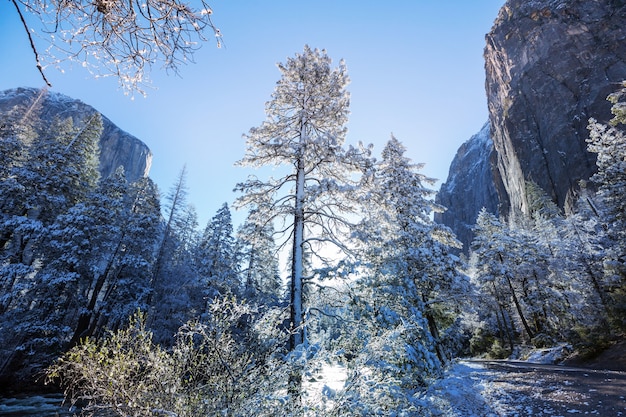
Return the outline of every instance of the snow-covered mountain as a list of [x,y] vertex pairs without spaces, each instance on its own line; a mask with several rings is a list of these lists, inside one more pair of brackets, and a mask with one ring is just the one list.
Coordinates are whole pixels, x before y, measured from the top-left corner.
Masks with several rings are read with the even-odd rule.
[[[103,131],[100,141],[100,172],[103,177],[107,177],[120,166],[124,167],[126,176],[130,182],[148,175],[152,160],[152,153],[146,144],[118,127],[102,114],[103,126]],[[93,107],[78,100],[56,92],[46,91],[41,96],[42,104],[40,117],[44,120],[49,121],[56,117],[72,117],[74,123],[81,123],[85,116],[98,111]],[[16,105],[27,105],[41,94],[41,90],[36,88],[25,88],[21,87],[0,92],[0,118]]]

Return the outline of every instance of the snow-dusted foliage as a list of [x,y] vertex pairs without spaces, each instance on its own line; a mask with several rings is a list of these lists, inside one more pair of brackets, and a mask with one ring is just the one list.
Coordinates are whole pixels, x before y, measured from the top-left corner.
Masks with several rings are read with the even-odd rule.
[[76,62],[90,70],[95,77],[115,76],[126,93],[144,92],[152,65],[156,63],[170,71],[177,72],[181,63],[193,62],[193,55],[200,43],[215,36],[218,48],[221,44],[221,31],[212,23],[212,9],[204,0],[196,2],[152,0],[116,3],[109,0],[81,1],[70,3],[51,3],[41,0],[28,0],[12,3],[26,30],[22,35],[28,38],[34,57],[33,66],[37,68],[46,84],[51,87],[44,68],[57,66],[62,61]]
[[[43,289],[42,282],[49,233],[57,217],[66,213],[88,196],[98,180],[98,142],[102,127],[100,114],[94,114],[74,126],[72,119],[58,120],[47,126],[42,125],[39,118],[41,95],[28,106],[14,108],[2,123],[0,151],[3,157],[0,172],[0,287],[2,293],[0,305],[0,348],[12,353],[3,357],[0,372],[25,358],[32,358],[43,352],[53,352],[66,342],[69,328],[62,318],[68,314],[65,293],[48,293]],[[76,277],[76,271],[49,279],[61,287]],[[44,313],[40,306],[58,301],[56,307]]]
[[[578,200],[565,216],[535,183],[529,182],[526,191],[529,213],[512,219],[507,223],[484,210],[478,215],[471,257],[471,275],[479,290],[477,302],[481,325],[476,327],[472,347],[475,352],[488,352],[495,356],[508,356],[518,343],[529,343],[541,348],[565,341],[585,349],[604,344],[615,330],[623,327],[621,309],[624,280],[619,265],[620,240],[611,237],[611,233],[624,233],[620,220],[623,191],[618,186],[607,193],[611,181],[619,182],[620,172],[612,172],[610,181],[604,174],[606,159],[598,157],[599,172],[592,179],[598,183],[599,192],[595,195],[583,183]],[[613,144],[621,133],[592,121],[591,128],[590,149],[599,152],[606,149],[606,142]],[[617,156],[618,166],[623,156]]]
[[245,221],[237,231],[238,250],[241,257],[241,277],[243,285],[243,294],[247,299],[254,300],[260,304],[275,304],[283,295],[282,281],[280,276],[277,247],[274,238],[276,231],[273,223],[263,218],[259,210],[253,207],[249,212]]
[[168,345],[172,343],[172,336],[182,324],[194,317],[200,316],[204,311],[206,304],[206,284],[199,274],[195,256],[200,236],[197,227],[197,216],[194,208],[187,201],[186,167],[182,167],[176,180],[165,197],[163,207],[164,219],[159,230],[151,274],[151,292],[148,298],[150,309],[148,313],[148,324],[153,331],[155,341]]
[[624,103],[619,100],[624,95],[624,88],[614,95],[610,97],[614,103],[613,110],[615,117],[612,121],[615,127],[606,126],[591,119],[589,125],[590,136],[588,140],[588,149],[597,154],[597,162],[598,172],[590,179],[598,185],[597,197],[599,202],[596,207],[599,222],[605,231],[610,245],[603,254],[603,266],[604,274],[611,300],[612,319],[616,325],[622,328],[626,328],[626,182],[626,134],[617,127],[622,127],[625,120]]
[[534,184],[529,184],[529,205],[533,211],[530,216],[509,225],[484,210],[479,215],[476,226],[476,238],[473,243],[472,266],[472,276],[479,289],[482,318],[487,325],[480,330],[480,336],[474,341],[479,345],[492,336],[496,339],[492,343],[492,353],[498,356],[512,351],[519,337],[539,347],[549,346],[569,336],[565,333],[577,323],[571,307],[586,303],[580,289],[586,286],[577,275],[578,267],[569,255],[574,243],[565,233],[565,221],[556,208]]
[[48,373],[49,378],[59,378],[71,401],[87,401],[87,409],[106,409],[118,415],[174,415],[179,416],[224,415],[230,416],[241,415],[240,410],[250,396],[263,387],[266,369],[262,366],[262,352],[247,349],[246,334],[241,329],[252,312],[248,306],[236,300],[225,298],[209,304],[209,319],[202,322],[190,321],[179,329],[174,346],[168,352],[152,341],[152,333],[145,326],[145,315],[140,312],[134,315],[127,326],[99,340],[88,339],[71,350],[55,363]]
[[344,241],[341,235],[348,223],[346,216],[354,210],[346,201],[346,193],[355,186],[351,173],[359,169],[361,150],[344,149],[349,100],[347,71],[343,60],[335,69],[331,65],[331,59],[325,52],[305,46],[304,52],[278,65],[282,75],[266,108],[267,120],[247,134],[247,151],[239,165],[256,167],[269,166],[287,167],[284,177],[263,179],[252,176],[235,188],[244,194],[238,199],[238,206],[252,205],[269,221],[275,221],[277,230],[286,239],[282,245],[291,245],[290,307],[291,347],[294,348],[305,341],[305,308],[303,300],[305,278],[304,274],[305,252],[309,253],[314,264],[328,266],[331,261],[321,249],[330,245],[343,249]]
[[[224,203],[212,219],[208,223],[200,240],[197,251],[197,260],[198,270],[206,282],[206,287],[213,291],[225,292],[232,291],[239,292],[240,287],[239,276],[239,257],[233,230],[230,210],[228,204]],[[207,294],[212,298],[215,294]]]
[[[383,150],[381,161],[375,163],[364,178],[359,192],[362,197],[363,221],[355,227],[354,234],[358,244],[358,274],[354,284],[348,316],[351,321],[342,331],[349,355],[354,355],[351,392],[367,405],[365,410],[388,414],[401,409],[408,415],[417,410],[411,394],[417,392],[442,371],[444,365],[456,352],[459,331],[457,319],[460,299],[467,286],[467,278],[459,272],[460,260],[449,252],[449,246],[440,238],[446,236],[451,243],[451,234],[433,223],[429,216],[436,207],[431,197],[433,192],[425,187],[433,181],[420,173],[421,165],[415,165],[404,156],[405,148],[398,140],[392,137]],[[364,395],[368,390],[374,394],[368,398]]]

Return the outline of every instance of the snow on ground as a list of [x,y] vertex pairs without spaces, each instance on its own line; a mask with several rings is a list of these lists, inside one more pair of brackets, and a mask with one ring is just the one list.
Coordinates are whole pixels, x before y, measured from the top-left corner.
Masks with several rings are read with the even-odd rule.
[[[535,363],[516,361],[457,361],[450,365],[443,378],[435,381],[418,400],[421,405],[426,405],[433,417],[566,417],[578,415],[605,416],[626,416],[626,372],[574,368],[562,366],[539,364],[539,362],[549,362],[559,355],[555,350],[547,350],[525,356]],[[323,404],[328,409],[332,409],[333,401],[345,386],[348,371],[340,364],[324,363],[306,375],[303,381],[308,401],[314,404]],[[0,416],[34,416],[63,415],[47,409],[61,403],[61,396],[53,397],[33,397],[21,399],[0,399]]]
[[486,390],[493,389],[489,384],[493,373],[480,364],[460,361],[454,364],[447,370],[444,377],[430,386],[423,399],[432,405],[431,410],[435,416],[437,415],[449,417],[497,417],[503,415],[493,410],[499,408],[497,403],[491,403],[496,400],[485,396]]
[[533,349],[527,352],[521,352],[519,355],[520,359],[530,363],[547,364],[554,364],[562,362],[572,350],[571,344],[560,344],[554,347],[541,349]]
[[[498,403],[500,395],[491,395],[497,388],[491,382],[495,377],[495,372],[488,369],[481,364],[461,361],[454,364],[447,370],[443,379],[437,380],[431,385],[426,393],[422,395],[420,403],[430,404],[429,408],[433,416],[460,417],[499,417],[507,414],[499,412],[506,408]],[[332,402],[332,398],[344,387],[347,376],[346,368],[337,364],[325,364],[315,375],[312,379],[305,379],[304,387],[311,401],[319,401],[323,396],[325,401]]]
[[323,396],[330,399],[334,397],[336,393],[343,389],[348,376],[346,368],[339,364],[326,364],[313,375],[307,377],[306,374],[303,384],[303,390],[313,397],[319,397]]

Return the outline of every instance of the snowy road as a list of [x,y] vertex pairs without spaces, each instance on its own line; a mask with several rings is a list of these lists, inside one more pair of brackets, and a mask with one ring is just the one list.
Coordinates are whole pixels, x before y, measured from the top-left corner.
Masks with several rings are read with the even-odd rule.
[[604,371],[510,361],[461,361],[452,367],[445,379],[435,384],[429,392],[432,401],[445,411],[443,415],[458,417],[486,416],[490,417],[541,416],[550,417],[583,415],[600,416],[626,416],[626,372]]

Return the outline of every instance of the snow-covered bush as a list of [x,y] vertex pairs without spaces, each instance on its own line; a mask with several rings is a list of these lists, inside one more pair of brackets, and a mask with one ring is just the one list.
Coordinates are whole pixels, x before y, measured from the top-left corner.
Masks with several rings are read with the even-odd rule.
[[86,411],[105,409],[120,416],[137,415],[174,415],[178,416],[221,415],[239,415],[237,411],[245,407],[249,397],[254,397],[264,386],[272,369],[267,367],[262,352],[247,349],[246,336],[246,321],[252,312],[248,305],[228,297],[214,301],[210,306],[209,319],[203,322],[191,321],[180,328],[174,347],[168,352],[152,341],[152,335],[145,325],[145,315],[139,311],[131,318],[128,327],[111,333],[101,340],[87,339],[60,358],[48,371],[49,382],[58,381],[64,387],[66,396],[73,403],[80,402]]

